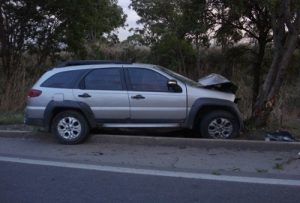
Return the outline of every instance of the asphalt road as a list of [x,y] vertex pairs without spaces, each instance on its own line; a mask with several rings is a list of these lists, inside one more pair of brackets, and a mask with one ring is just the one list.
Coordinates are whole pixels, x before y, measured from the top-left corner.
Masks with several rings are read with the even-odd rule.
[[265,184],[243,183],[214,180],[207,180],[149,175],[107,172],[92,170],[77,169],[68,167],[60,167],[19,163],[0,161],[0,202],[4,203],[21,202],[80,202],[158,202],[169,202],[173,203],[180,202],[212,202],[210,203],[223,202],[264,203],[268,202],[277,203],[288,202],[295,203],[300,201],[300,186],[285,186]]
[[[208,147],[206,141],[197,145],[185,145],[190,141],[178,139],[171,146],[157,145],[157,143],[168,141],[164,138],[151,138],[150,143],[148,138],[125,136],[105,137],[96,142],[92,138],[82,145],[68,146],[59,144],[49,136],[11,136],[3,134],[0,138],[0,203],[37,202],[146,202],[156,203],[161,202],[165,203],[186,202],[210,202],[214,203],[223,202],[253,202],[258,203],[275,202],[300,202],[300,157],[297,145],[292,149],[283,148],[278,144],[263,150],[252,143],[250,148],[245,142],[242,146],[234,144],[227,148],[220,142],[210,142]],[[122,142],[114,143],[118,137]]]

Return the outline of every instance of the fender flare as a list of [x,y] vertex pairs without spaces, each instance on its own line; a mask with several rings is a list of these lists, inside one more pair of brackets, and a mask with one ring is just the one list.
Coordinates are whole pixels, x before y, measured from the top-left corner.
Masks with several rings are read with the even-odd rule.
[[210,107],[214,107],[217,109],[221,109],[223,108],[228,111],[234,114],[237,118],[239,122],[240,130],[242,130],[244,126],[242,116],[238,108],[237,104],[236,104],[233,102],[227,100],[211,98],[200,98],[195,101],[190,110],[187,118],[185,123],[186,127],[191,129],[193,128],[195,124],[195,120],[198,115],[198,112],[202,110],[206,110],[204,109]]
[[48,132],[49,130],[50,132],[51,122],[55,113],[55,109],[61,108],[66,109],[75,110],[79,110],[87,120],[87,121],[91,128],[95,128],[96,126],[96,122],[95,117],[91,109],[86,103],[74,101],[66,100],[62,101],[53,101],[49,102],[44,112],[44,126]]

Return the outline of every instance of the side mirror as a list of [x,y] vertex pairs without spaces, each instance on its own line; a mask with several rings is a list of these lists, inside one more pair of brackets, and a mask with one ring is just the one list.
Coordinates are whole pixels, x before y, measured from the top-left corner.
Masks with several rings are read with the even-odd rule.
[[170,79],[172,80],[168,80],[168,86],[171,86],[178,85],[176,80],[174,80]]
[[182,92],[182,89],[178,84],[176,80],[170,79],[172,80],[168,80],[167,84],[169,91],[174,92]]

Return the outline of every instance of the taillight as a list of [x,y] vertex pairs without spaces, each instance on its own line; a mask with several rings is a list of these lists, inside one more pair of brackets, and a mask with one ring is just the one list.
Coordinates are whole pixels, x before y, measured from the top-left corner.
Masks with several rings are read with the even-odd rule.
[[28,97],[37,97],[41,95],[42,93],[42,91],[34,89],[31,89],[28,93]]

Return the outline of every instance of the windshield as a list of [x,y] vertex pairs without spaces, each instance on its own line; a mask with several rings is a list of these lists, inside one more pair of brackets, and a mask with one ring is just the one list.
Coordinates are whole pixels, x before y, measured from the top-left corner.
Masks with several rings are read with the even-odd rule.
[[170,70],[166,68],[160,66],[156,66],[158,69],[164,72],[178,80],[184,83],[186,83],[193,86],[201,86],[200,84],[184,76]]

